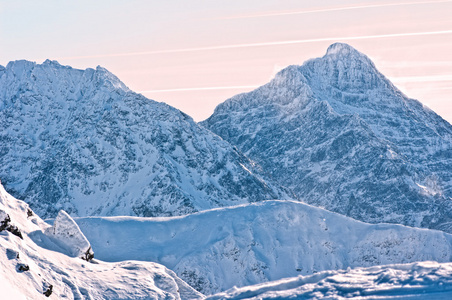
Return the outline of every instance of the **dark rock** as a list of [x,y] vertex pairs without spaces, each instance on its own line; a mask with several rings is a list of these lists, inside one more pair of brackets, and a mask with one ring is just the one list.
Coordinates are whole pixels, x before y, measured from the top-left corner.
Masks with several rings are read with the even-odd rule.
[[22,239],[23,239],[22,233],[21,232],[18,228],[18,227],[14,225],[10,225],[10,226],[6,228],[6,230],[17,236]]
[[17,266],[17,270],[21,272],[28,271],[30,270],[29,265],[21,263],[20,262]]
[[10,225],[11,220],[9,215],[1,211],[0,214],[0,232],[7,229]]
[[91,245],[87,250],[82,257],[82,259],[88,261],[88,262],[92,261],[93,257],[94,259],[94,254],[91,248]]
[[11,224],[11,220],[9,214],[7,214],[3,211],[0,211],[0,232],[4,230],[8,231],[17,236],[23,239],[23,237],[20,230],[19,230],[17,226]]
[[49,285],[45,292],[43,294],[47,297],[48,297],[52,294],[53,290],[53,285]]

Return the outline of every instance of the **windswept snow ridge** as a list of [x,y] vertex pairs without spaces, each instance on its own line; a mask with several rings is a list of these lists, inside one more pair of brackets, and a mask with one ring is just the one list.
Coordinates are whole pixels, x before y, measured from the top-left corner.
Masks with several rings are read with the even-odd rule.
[[452,298],[452,263],[421,262],[411,264],[382,266],[349,270],[321,272],[310,276],[302,276],[241,288],[236,288],[208,297],[207,300],[224,300],[253,299],[257,300],[272,299],[351,299],[387,299],[416,300],[427,299],[446,300]]
[[55,217],[60,209],[77,216],[106,215],[166,216],[181,215],[206,209],[277,198],[289,198],[282,189],[272,184],[260,175],[259,168],[222,139],[194,122],[191,118],[174,108],[148,99],[129,90],[119,79],[103,68],[79,70],[50,61],[39,64],[27,61],[15,61],[0,70],[0,175],[5,187],[12,195],[25,201],[42,217]]
[[181,217],[164,218],[108,217],[92,217],[75,219],[81,230],[91,242],[96,252],[96,256],[107,261],[118,261],[129,259],[158,262],[173,270],[185,281],[193,287],[205,294],[210,294],[228,289],[234,286],[243,286],[300,275],[307,275],[326,270],[344,269],[348,267],[360,267],[430,260],[441,262],[449,262],[452,258],[452,236],[443,232],[388,224],[370,225],[349,218],[298,202],[286,201],[265,201],[257,203],[228,208],[216,209]]
[[199,294],[164,266],[150,262],[142,262],[124,261],[117,263],[106,263],[97,260],[91,263],[76,257],[70,257],[62,253],[55,251],[61,249],[61,241],[65,244],[64,252],[68,251],[68,247],[72,245],[75,254],[79,248],[70,237],[59,234],[63,228],[72,228],[72,233],[79,234],[69,220],[67,215],[60,215],[56,233],[58,240],[48,238],[44,233],[52,228],[31,212],[27,204],[10,196],[0,184],[0,211],[8,215],[12,222],[21,232],[23,239],[6,230],[0,232],[0,299],[7,299],[67,299],[202,299],[203,295]]
[[452,233],[452,126],[435,113],[418,102],[405,96],[380,73],[370,59],[350,46],[338,43],[329,47],[325,56],[307,61],[301,66],[290,66],[278,73],[274,79],[267,84],[251,92],[235,96],[219,105],[212,116],[202,124],[235,146],[250,158],[260,164],[273,178],[292,190],[303,201],[364,221],[373,223],[388,222],[437,229]]

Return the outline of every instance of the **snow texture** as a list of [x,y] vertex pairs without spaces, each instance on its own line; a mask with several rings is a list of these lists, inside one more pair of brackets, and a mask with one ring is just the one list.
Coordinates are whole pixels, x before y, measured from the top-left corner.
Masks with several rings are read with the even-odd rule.
[[283,279],[278,281],[240,288],[236,288],[206,298],[206,300],[224,300],[253,299],[257,300],[272,299],[351,299],[390,299],[417,300],[426,299],[445,300],[452,299],[452,263],[422,262],[402,265],[393,265],[335,271],[327,271],[318,273],[314,275]]
[[235,96],[219,105],[211,117],[201,123],[225,139],[263,167],[279,183],[291,189],[302,201],[370,223],[388,222],[437,229],[452,233],[452,125],[419,102],[404,95],[379,72],[369,58],[346,44],[334,44],[329,47],[325,56],[307,61],[301,66],[290,66],[280,72],[267,84],[251,92]]
[[65,253],[70,256],[75,257],[86,258],[87,253],[88,254],[94,255],[89,242],[80,230],[78,226],[72,218],[64,211],[60,211],[57,216],[54,222],[52,227],[50,227],[45,230],[45,235],[51,238],[58,244],[63,248],[66,249]]
[[[9,215],[13,223],[17,225],[23,234],[23,240],[7,231],[0,232],[0,299],[7,299],[128,299],[201,299],[205,296],[198,293],[179,278],[171,271],[159,264],[148,262],[123,261],[118,263],[107,263],[96,260],[90,263],[78,258],[74,258],[52,250],[61,248],[60,243],[56,244],[43,233],[51,227],[36,215],[28,216],[29,206],[24,202],[16,199],[9,195],[0,184],[0,209]],[[60,222],[66,220],[66,224],[57,226],[74,227],[66,216],[59,217]],[[50,290],[52,291],[48,298],[43,293]],[[63,241],[63,235],[58,235],[59,241]]]
[[26,201],[42,218],[55,217],[59,210],[64,210],[73,216],[109,215],[164,216],[182,215],[206,209],[270,199],[291,198],[279,187],[270,183],[256,166],[221,138],[195,123],[190,117],[167,105],[150,100],[129,90],[119,79],[103,68],[77,70],[48,60],[42,64],[25,61],[13,61],[0,70],[0,177],[5,187],[13,196]]
[[348,267],[360,267],[431,260],[442,262],[450,262],[452,258],[452,236],[441,231],[411,228],[399,225],[387,224],[372,225],[353,220],[344,216],[298,202],[288,201],[264,201],[258,203],[206,211],[182,217],[161,218],[113,217],[92,217],[75,219],[83,233],[91,242],[98,258],[113,262],[128,259],[158,262],[173,270],[186,282],[206,295],[225,290],[237,286],[245,286],[300,275],[309,275],[320,271],[344,269]]

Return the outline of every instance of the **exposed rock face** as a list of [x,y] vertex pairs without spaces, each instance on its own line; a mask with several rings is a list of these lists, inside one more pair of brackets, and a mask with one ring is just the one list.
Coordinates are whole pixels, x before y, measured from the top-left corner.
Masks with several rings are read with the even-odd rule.
[[368,222],[389,222],[438,229],[452,233],[452,126],[418,101],[407,98],[384,77],[367,57],[346,44],[333,44],[324,57],[310,60],[300,66],[291,66],[279,72],[272,81],[252,92],[238,95],[219,105],[212,116],[202,124],[237,147],[246,155],[257,162],[279,182],[292,189],[299,198],[306,202]]
[[107,215],[168,216],[185,214],[210,208],[277,198],[289,198],[280,188],[273,185],[259,175],[258,168],[226,142],[194,122],[190,117],[167,105],[153,101],[131,91],[112,74],[103,68],[79,70],[60,65],[54,61],[47,61],[40,65],[27,61],[15,61],[0,70],[0,177],[8,191],[29,203],[33,210],[42,217],[54,217],[61,208],[74,216]]

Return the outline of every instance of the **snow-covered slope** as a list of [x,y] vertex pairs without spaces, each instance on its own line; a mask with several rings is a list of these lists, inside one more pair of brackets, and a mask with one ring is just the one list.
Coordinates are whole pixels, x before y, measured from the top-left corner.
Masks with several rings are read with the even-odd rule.
[[115,217],[91,217],[75,219],[80,228],[92,244],[97,257],[106,261],[118,261],[129,259],[158,262],[175,271],[184,281],[205,294],[209,294],[225,290],[235,286],[244,286],[293,276],[313,274],[318,271],[353,267],[432,260],[448,263],[452,258],[452,236],[440,231],[412,228],[399,225],[386,224],[372,225],[359,222],[344,216],[298,202],[288,201],[264,201],[256,203],[228,208],[215,209],[181,217],[161,218]]
[[332,44],[323,57],[307,61],[301,66],[290,66],[278,73],[271,82],[249,93],[238,95],[219,105],[212,116],[202,124],[237,147],[246,155],[261,165],[272,177],[293,190],[299,198],[311,204],[371,223],[387,222],[452,231],[452,126],[418,101],[407,98],[379,72],[369,58],[346,44]]
[[[89,262],[77,257],[70,257],[54,250],[60,249],[61,243],[55,243],[54,237],[48,237],[46,231],[51,227],[43,221],[30,210],[27,204],[10,196],[0,184],[0,212],[10,217],[9,223],[17,228],[20,232],[21,237],[7,230],[0,231],[0,299],[47,299],[45,293],[47,292],[49,299],[200,299],[204,297],[194,290],[164,266],[150,262],[125,261],[117,263],[107,263],[96,260]],[[68,228],[74,226],[70,231],[75,236],[79,235],[77,225],[68,223],[58,226]],[[63,235],[58,235],[58,242],[63,241]],[[65,247],[73,243],[69,242],[65,243]]]
[[362,299],[388,299],[419,300],[424,299],[447,300],[452,299],[452,263],[439,264],[435,262],[423,262],[401,265],[382,266],[341,271],[327,271],[318,273],[314,275],[283,279],[278,281],[240,288],[236,288],[208,297],[207,300],[228,299],[232,300],[245,299],[253,299],[257,300],[270,299]]
[[163,216],[180,215],[210,208],[277,198],[288,198],[283,192],[255,174],[258,170],[249,160],[220,138],[194,122],[191,118],[174,108],[148,99],[129,90],[120,80],[103,68],[79,70],[60,65],[54,61],[47,61],[41,64],[25,61],[15,61],[0,69],[0,177],[5,187],[12,195],[25,201],[42,217],[55,216],[61,208],[73,215],[118,215]]

